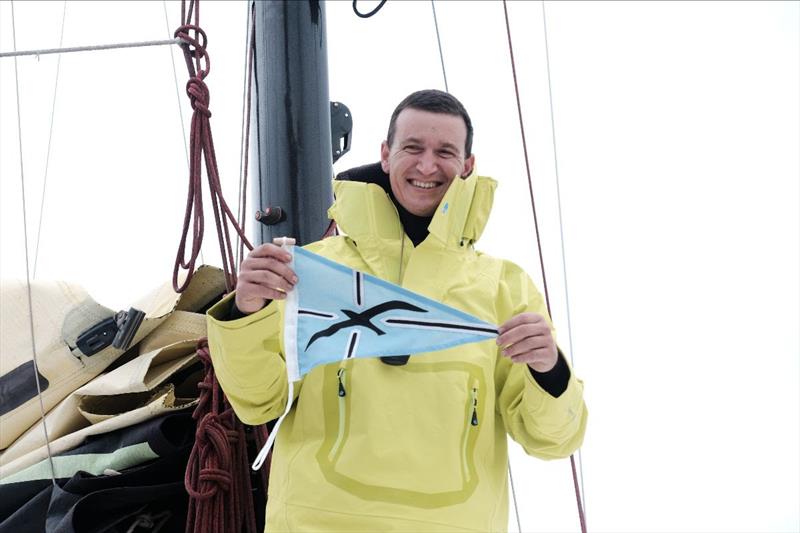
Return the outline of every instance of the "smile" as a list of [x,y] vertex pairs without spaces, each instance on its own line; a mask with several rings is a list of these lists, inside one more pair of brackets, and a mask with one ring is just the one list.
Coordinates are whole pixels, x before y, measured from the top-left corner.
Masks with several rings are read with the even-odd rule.
[[432,189],[439,186],[441,184],[437,182],[424,182],[416,180],[408,180],[414,187],[424,189]]

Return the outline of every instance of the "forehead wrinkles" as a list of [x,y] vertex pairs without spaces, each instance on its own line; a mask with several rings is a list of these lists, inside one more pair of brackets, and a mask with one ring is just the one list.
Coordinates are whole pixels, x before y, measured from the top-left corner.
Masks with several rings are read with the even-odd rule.
[[395,128],[393,136],[393,144],[397,145],[409,142],[410,139],[429,142],[438,148],[447,144],[451,145],[457,149],[459,153],[464,152],[467,134],[466,124],[461,116],[444,113],[437,113],[411,108],[407,108],[400,113],[395,123]]
[[397,151],[398,150],[407,145],[412,145],[431,146],[436,149],[450,149],[461,155],[461,150],[457,144],[449,140],[440,138],[436,134],[431,137],[426,136],[410,135],[409,136],[398,140],[395,143]]

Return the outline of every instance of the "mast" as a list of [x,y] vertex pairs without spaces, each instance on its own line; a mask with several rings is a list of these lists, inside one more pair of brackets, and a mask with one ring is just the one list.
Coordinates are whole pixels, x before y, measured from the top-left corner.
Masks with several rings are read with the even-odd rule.
[[332,200],[332,179],[331,104],[329,100],[325,13],[324,3],[318,0],[255,2],[255,99],[252,118],[257,128],[251,142],[251,159],[254,163],[250,205],[261,212],[261,224],[255,223],[254,245],[271,242],[274,237],[287,236],[295,238],[300,245],[320,239],[328,226],[327,210]]

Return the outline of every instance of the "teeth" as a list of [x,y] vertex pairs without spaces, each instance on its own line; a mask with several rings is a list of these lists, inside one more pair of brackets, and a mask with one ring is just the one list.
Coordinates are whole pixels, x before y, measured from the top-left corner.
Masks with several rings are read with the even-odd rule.
[[431,189],[437,186],[439,184],[435,182],[423,182],[415,180],[411,180],[412,185],[419,188],[427,189]]

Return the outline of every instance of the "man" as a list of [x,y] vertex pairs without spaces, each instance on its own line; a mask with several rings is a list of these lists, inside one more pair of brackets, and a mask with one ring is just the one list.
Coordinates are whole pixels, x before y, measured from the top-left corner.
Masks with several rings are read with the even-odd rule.
[[[587,414],[582,398],[582,383],[574,377],[555,345],[543,299],[528,276],[515,264],[479,253],[473,248],[488,218],[496,182],[473,174],[472,123],[462,104],[449,94],[430,90],[413,93],[400,103],[392,116],[386,141],[381,144],[381,162],[344,173],[334,183],[336,200],[328,212],[345,234],[310,244],[309,250],[397,284],[501,326],[496,342],[489,340],[422,355],[349,360],[312,369],[295,388],[296,401],[278,436],[272,460],[267,515],[267,531],[506,531],[508,507],[506,433],[519,442],[529,454],[546,459],[569,456],[582,442]],[[235,296],[229,296],[209,311],[209,343],[217,376],[239,417],[247,424],[260,424],[278,417],[286,406],[287,382],[281,351],[281,302],[298,280],[289,267],[290,255],[278,247],[267,243],[253,250],[242,264]]]

